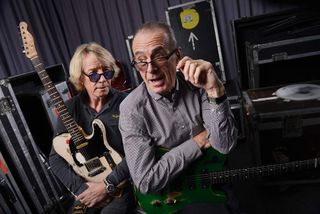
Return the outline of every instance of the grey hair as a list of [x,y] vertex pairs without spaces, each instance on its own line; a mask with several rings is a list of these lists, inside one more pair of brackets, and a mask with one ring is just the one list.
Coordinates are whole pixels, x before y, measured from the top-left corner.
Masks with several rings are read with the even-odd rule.
[[134,40],[136,36],[140,33],[147,31],[149,31],[162,30],[165,34],[167,38],[166,38],[170,49],[172,49],[176,48],[177,44],[177,43],[173,29],[166,23],[162,22],[152,21],[144,24],[139,27],[134,35],[133,41]]

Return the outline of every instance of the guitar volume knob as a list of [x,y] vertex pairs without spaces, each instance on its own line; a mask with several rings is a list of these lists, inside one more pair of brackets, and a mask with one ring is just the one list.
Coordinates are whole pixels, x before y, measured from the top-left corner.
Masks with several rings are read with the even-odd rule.
[[177,204],[175,203],[177,202],[176,199],[169,198],[166,200],[166,204],[171,205]]
[[159,200],[153,200],[151,203],[151,205],[157,207],[161,206],[161,201]]

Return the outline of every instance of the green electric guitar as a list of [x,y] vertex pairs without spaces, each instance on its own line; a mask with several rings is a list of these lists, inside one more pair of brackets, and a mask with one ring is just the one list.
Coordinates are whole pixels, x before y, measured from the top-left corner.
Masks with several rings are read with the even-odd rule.
[[314,169],[318,167],[319,162],[319,158],[299,161],[295,161],[281,164],[267,165],[255,167],[229,170],[223,170],[224,166],[225,156],[221,154],[212,148],[211,148],[204,151],[204,155],[189,166],[187,170],[172,181],[168,186],[160,192],[155,194],[143,194],[138,191],[135,192],[138,201],[142,209],[149,214],[161,214],[174,213],[185,206],[191,204],[199,202],[220,203],[226,202],[227,198],[223,191],[219,190],[219,188],[214,186],[214,184],[218,184],[251,179],[258,177],[263,177],[274,176],[306,169]]

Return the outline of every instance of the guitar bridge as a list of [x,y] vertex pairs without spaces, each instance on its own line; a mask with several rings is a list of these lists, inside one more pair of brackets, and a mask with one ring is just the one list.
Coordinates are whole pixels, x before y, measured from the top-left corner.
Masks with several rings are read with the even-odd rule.
[[106,167],[103,166],[99,158],[96,157],[88,161],[84,164],[86,167],[88,171],[88,175],[89,177],[93,177],[101,173],[106,170]]

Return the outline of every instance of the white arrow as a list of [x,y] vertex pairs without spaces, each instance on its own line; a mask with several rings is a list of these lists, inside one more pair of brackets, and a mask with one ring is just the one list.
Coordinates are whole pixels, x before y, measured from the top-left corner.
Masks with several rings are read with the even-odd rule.
[[199,40],[198,39],[194,33],[192,31],[189,36],[188,42],[192,41],[190,42],[192,42],[193,52],[195,49],[195,40]]

